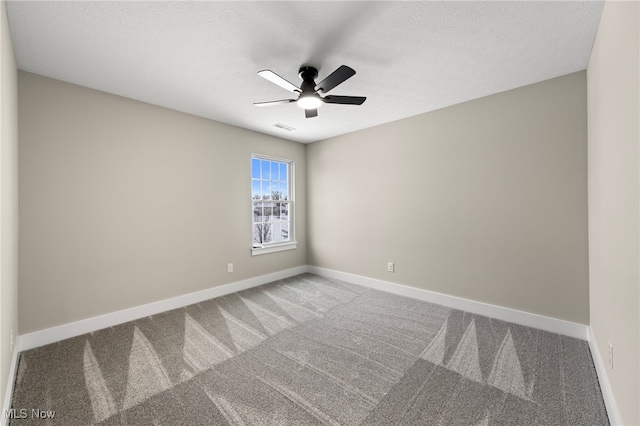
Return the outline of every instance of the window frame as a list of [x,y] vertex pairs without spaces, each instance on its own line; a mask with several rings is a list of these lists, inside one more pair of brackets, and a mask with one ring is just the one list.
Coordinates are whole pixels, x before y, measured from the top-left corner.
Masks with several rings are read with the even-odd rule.
[[[294,181],[295,173],[295,164],[294,160],[282,158],[256,153],[252,153],[250,157],[250,176],[249,181],[251,200],[251,251],[253,256],[283,251],[297,249],[297,243],[295,239],[295,185]],[[254,217],[253,180],[253,159],[271,161],[275,161],[288,164],[287,180],[288,184],[288,200],[283,201],[289,205],[289,241],[284,242],[256,243],[253,240],[253,233],[255,224]]]

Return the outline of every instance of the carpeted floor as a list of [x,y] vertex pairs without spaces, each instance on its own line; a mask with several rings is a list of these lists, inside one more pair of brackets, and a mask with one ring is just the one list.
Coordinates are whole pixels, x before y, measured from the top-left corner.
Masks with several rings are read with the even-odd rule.
[[[13,419],[10,424],[113,425],[395,425],[609,425],[588,344],[579,340],[312,275],[305,274],[31,350],[21,353],[13,401],[16,416],[26,412],[26,419]],[[32,409],[56,411],[54,419],[32,418]]]

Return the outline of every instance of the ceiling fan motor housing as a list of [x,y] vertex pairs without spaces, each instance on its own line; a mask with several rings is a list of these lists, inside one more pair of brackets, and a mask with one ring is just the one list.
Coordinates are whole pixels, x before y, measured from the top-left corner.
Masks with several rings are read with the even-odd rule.
[[318,76],[318,72],[316,68],[309,66],[302,66],[299,70],[299,75],[303,82],[300,88],[303,94],[308,93],[312,94],[315,93],[315,80]]

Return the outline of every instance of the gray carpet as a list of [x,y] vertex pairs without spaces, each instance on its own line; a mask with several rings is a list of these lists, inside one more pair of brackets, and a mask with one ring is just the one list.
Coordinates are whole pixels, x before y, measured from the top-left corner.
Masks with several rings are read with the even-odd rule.
[[[587,342],[309,274],[305,274],[30,350],[21,354],[13,399],[13,409],[27,409],[27,419],[13,419],[10,424],[113,425],[432,425],[609,425]],[[32,409],[56,411],[55,418],[43,420],[32,418]]]

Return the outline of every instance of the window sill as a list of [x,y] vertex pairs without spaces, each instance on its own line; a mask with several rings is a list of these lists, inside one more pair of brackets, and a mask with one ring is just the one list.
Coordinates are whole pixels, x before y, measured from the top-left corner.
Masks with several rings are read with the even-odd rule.
[[288,243],[277,244],[260,247],[252,247],[252,256],[260,255],[277,252],[295,249],[297,248],[297,242],[286,242]]

